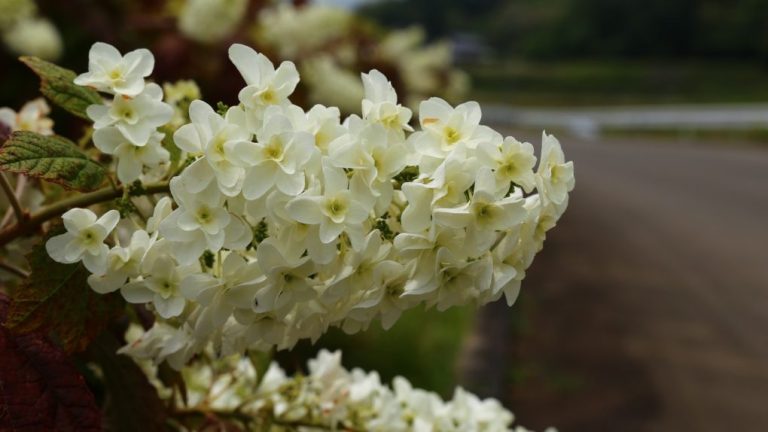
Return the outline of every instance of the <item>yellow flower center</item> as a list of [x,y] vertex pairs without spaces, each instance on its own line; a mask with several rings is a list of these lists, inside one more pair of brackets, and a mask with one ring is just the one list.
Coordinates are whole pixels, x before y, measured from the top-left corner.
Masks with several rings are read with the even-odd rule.
[[269,88],[268,88],[260,94],[260,98],[263,103],[268,104],[275,104],[279,101],[277,95],[273,89]]
[[448,126],[444,129],[443,133],[445,141],[450,144],[454,144],[461,139],[461,135],[459,131],[452,127]]
[[270,160],[279,161],[283,159],[284,153],[284,149],[282,140],[278,137],[273,137],[269,142],[263,149],[262,151],[264,158]]
[[196,215],[196,219],[200,225],[205,225],[211,222],[213,218],[213,216],[211,213],[209,208],[205,207],[202,207],[197,210]]

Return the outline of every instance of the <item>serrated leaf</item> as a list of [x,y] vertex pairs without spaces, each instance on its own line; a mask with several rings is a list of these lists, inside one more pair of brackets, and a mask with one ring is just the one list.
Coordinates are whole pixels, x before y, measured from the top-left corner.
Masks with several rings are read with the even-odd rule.
[[50,334],[68,354],[86,349],[90,342],[103,331],[107,324],[123,310],[124,303],[117,293],[102,295],[91,290],[87,283],[88,272],[82,264],[63,264],[53,261],[46,252],[44,245],[48,238],[61,232],[60,227],[51,231],[47,237],[27,255],[31,270],[31,277],[11,293],[11,302],[5,326],[16,333],[44,332]]
[[24,63],[40,77],[41,81],[40,89],[42,94],[47,97],[50,101],[71,113],[84,119],[90,120],[86,113],[87,107],[92,104],[104,104],[101,96],[93,89],[76,85],[73,81],[76,76],[74,72],[38,58],[25,56],[19,59]]
[[102,184],[106,175],[106,170],[99,164],[88,157],[72,142],[64,137],[56,136],[47,136],[27,131],[17,131],[12,134],[10,139],[0,148],[0,171],[5,171],[23,174],[59,184],[67,188],[82,191],[93,190]]
[[[75,367],[67,356],[40,333],[15,335],[0,326],[0,430],[7,431],[40,430],[93,431],[101,430],[101,414],[93,396]],[[7,311],[8,299],[0,293],[0,321],[4,320]]]
[[110,332],[105,332],[91,345],[86,353],[86,357],[98,365],[102,373],[102,380],[105,388],[106,398],[105,414],[108,430],[116,432],[128,432],[139,431],[146,432],[165,431],[166,409],[155,388],[141,369],[130,357],[115,353],[120,347],[120,343]]

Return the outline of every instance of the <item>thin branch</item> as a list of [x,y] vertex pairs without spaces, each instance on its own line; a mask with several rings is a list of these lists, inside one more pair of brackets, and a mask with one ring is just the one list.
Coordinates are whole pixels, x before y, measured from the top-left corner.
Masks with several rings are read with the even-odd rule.
[[30,274],[24,270],[4,261],[0,261],[0,269],[4,270],[17,276],[24,279],[29,278]]
[[[0,231],[0,247],[19,237],[29,235],[33,233],[44,223],[54,218],[59,216],[71,208],[80,207],[86,207],[122,197],[124,186],[118,186],[117,190],[111,187],[103,188],[93,192],[74,196],[70,198],[60,201],[33,214],[22,224],[18,223]],[[169,192],[169,184],[165,182],[143,185],[143,190],[140,195],[145,195]]]
[[26,218],[24,210],[23,210],[14,190],[7,177],[5,173],[0,172],[0,186],[3,190],[9,202],[12,207],[16,217],[17,225],[24,223]]
[[237,411],[231,411],[206,408],[185,408],[174,410],[171,415],[172,417],[183,418],[194,417],[215,418],[230,419],[240,421],[246,424],[258,421],[264,422],[265,420],[269,424],[293,428],[302,427],[331,431],[344,432],[361,432],[361,431],[341,425],[329,425],[302,420],[295,420],[291,421],[278,419],[267,413],[267,415],[250,415]]
[[[19,175],[16,179],[16,186],[15,195],[20,202],[23,197],[23,195],[28,179],[25,175]],[[6,226],[10,221],[14,212],[12,207],[9,207],[0,222],[0,228]]]

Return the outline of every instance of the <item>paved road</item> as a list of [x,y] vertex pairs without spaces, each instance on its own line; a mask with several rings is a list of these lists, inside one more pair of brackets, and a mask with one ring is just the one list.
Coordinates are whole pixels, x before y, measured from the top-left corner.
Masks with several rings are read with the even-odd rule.
[[[475,360],[496,373],[475,375],[474,388],[501,396],[527,427],[558,426],[561,431],[768,431],[768,148],[609,140],[591,143],[561,138],[567,155],[575,161],[577,182],[568,213],[553,232],[524,284],[520,301],[511,312],[494,304],[477,324],[488,335],[511,315],[515,330],[508,336],[503,329],[496,332],[511,344],[476,342]],[[508,359],[504,368],[499,357]]]

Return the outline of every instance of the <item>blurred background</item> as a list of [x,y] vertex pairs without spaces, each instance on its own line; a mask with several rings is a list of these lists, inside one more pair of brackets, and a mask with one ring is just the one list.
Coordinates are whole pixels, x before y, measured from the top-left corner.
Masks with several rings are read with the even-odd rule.
[[[240,78],[225,56],[231,42],[248,43],[275,61],[295,60],[304,81],[292,100],[309,108],[314,103],[340,106],[347,113],[358,112],[362,91],[358,72],[378,68],[392,80],[403,102],[416,109],[419,100],[438,95],[454,103],[471,99],[481,102],[486,124],[538,145],[542,128],[557,134],[576,169],[577,184],[568,211],[527,274],[519,300],[511,309],[502,304],[437,311],[411,310],[387,333],[376,327],[352,337],[331,331],[317,346],[303,345],[279,356],[284,365],[298,365],[321,346],[343,348],[346,366],[379,370],[386,380],[400,373],[417,385],[448,395],[457,384],[503,401],[527,427],[557,426],[562,431],[768,431],[768,191],[768,2],[762,0],[340,0],[283,2],[262,0],[0,0],[0,105],[16,109],[36,95],[37,79],[14,59],[21,54],[41,56],[80,72],[87,68],[87,50],[94,41],[109,41],[123,51],[149,47],[158,59],[154,78],[160,82],[194,79],[171,87],[177,97],[235,104]],[[53,112],[59,134],[76,133],[79,126]]]

